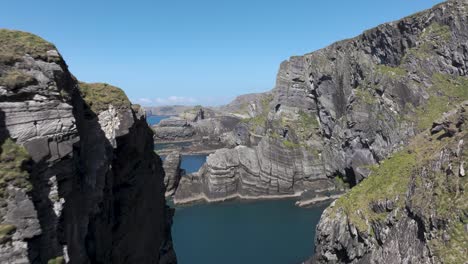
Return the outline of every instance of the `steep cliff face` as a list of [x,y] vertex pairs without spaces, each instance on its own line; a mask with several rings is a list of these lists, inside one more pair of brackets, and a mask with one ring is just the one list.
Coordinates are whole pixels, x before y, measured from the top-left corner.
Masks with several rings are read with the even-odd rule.
[[[303,184],[318,179],[327,181],[328,191],[332,193],[340,190],[339,182],[343,181],[350,186],[354,186],[370,174],[369,165],[378,164],[411,138],[430,125],[432,121],[461,102],[467,99],[468,23],[467,19],[468,9],[466,1],[447,1],[430,9],[395,22],[384,24],[368,31],[355,38],[342,41],[312,53],[291,58],[281,64],[277,77],[276,86],[268,95],[261,98],[262,111],[243,121],[249,127],[250,135],[259,145],[241,152],[252,153],[251,157],[258,157],[259,162],[239,163],[219,167],[216,161],[233,159],[239,155],[239,149],[215,152],[208,160],[207,166],[189,181],[182,181],[181,186],[186,195],[191,185],[195,186],[193,193],[204,196],[228,197],[235,193],[243,194],[246,188],[251,193],[273,196],[286,193],[290,194],[314,190],[314,185],[310,188]],[[263,164],[279,164],[280,170],[270,169]],[[261,186],[269,191],[256,191],[255,186]],[[199,182],[203,188],[196,187]],[[277,175],[276,171],[285,171]],[[257,173],[260,166],[262,173]]]
[[444,118],[433,125],[433,129],[418,135],[410,141],[407,147],[395,153],[378,167],[374,167],[370,176],[344,196],[335,201],[324,213],[317,228],[316,251],[312,263],[466,263],[468,238],[467,195],[468,183],[465,170],[468,160],[468,151],[465,145],[468,139],[467,128],[468,117],[467,112],[468,100],[461,107],[447,114]]
[[171,214],[165,206],[162,163],[153,150],[152,131],[147,125],[142,111],[136,106],[132,106],[121,89],[104,84],[79,84],[69,72],[65,63],[53,45],[31,34],[16,31],[0,30],[0,132],[1,137],[0,192],[2,205],[0,209],[0,263],[61,263],[65,262],[80,263],[167,263],[175,260],[171,244],[169,223]]

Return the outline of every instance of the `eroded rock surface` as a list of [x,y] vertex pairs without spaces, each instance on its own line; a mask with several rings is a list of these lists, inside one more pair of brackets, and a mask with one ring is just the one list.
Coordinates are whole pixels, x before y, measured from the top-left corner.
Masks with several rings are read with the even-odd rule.
[[181,167],[181,154],[178,152],[173,152],[166,156],[163,162],[163,166],[165,174],[164,182],[166,189],[165,195],[170,196],[174,194],[178,186],[180,179],[185,172]]
[[170,234],[170,221],[171,213],[165,205],[162,162],[153,150],[153,133],[146,123],[144,112],[132,106],[121,89],[105,84],[79,84],[69,72],[65,63],[53,45],[31,34],[16,31],[0,30],[0,204],[0,263],[65,263],[175,263]]
[[[468,235],[466,228],[467,219],[466,212],[468,208],[466,201],[468,197],[466,190],[467,181],[462,172],[468,158],[466,124],[468,101],[444,118],[443,122],[454,132],[447,135],[443,130],[431,135],[428,130],[412,139],[408,146],[383,162],[369,177],[325,210],[317,227],[316,251],[311,263],[466,263]],[[433,128],[440,124],[435,122]]]
[[[337,187],[330,187],[332,197],[342,181],[352,187],[367,177],[370,173],[369,166],[379,163],[442,115],[461,102],[468,99],[467,90],[468,33],[467,6],[466,1],[449,1],[401,20],[381,25],[354,38],[335,43],[325,48],[303,56],[292,57],[280,65],[275,88],[270,93],[255,96],[253,104],[263,106],[254,115],[241,121],[248,129],[250,149],[241,148],[219,151],[211,155],[205,167],[192,177],[193,181],[181,181],[181,200],[189,200],[190,193],[195,197],[225,197],[248,194],[273,196],[294,193],[299,191],[314,192],[314,188],[304,184],[310,179],[324,179]],[[250,154],[254,162],[245,164],[236,161],[239,151]],[[234,161],[220,166],[218,160]],[[266,164],[278,164],[269,168]]]

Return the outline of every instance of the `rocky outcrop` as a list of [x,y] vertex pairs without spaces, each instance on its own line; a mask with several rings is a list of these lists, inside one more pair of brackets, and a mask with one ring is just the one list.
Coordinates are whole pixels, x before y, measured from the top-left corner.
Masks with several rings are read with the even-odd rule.
[[[302,185],[309,179],[327,179],[342,182],[352,187],[368,176],[370,172],[369,166],[379,163],[445,112],[468,98],[467,91],[468,40],[467,3],[461,0],[442,3],[431,9],[392,23],[388,23],[367,31],[357,37],[332,44],[328,47],[306,55],[293,57],[281,64],[274,89],[261,99],[262,110],[241,122],[248,127],[251,146],[259,145],[243,151],[263,161],[243,164],[239,162],[220,166],[216,160],[232,161],[240,149],[214,153],[206,167],[193,177],[194,182],[203,186],[194,188],[193,193],[201,192],[209,198],[214,190],[218,197],[229,196],[236,192],[241,195],[252,186],[261,186],[265,191],[258,191],[259,195],[266,192],[269,196],[282,195],[287,188],[289,194],[300,190],[315,191]],[[252,177],[263,164],[274,164],[283,159],[287,160],[285,168],[279,170],[288,172],[280,175],[274,170],[263,170],[260,177]],[[242,171],[248,171],[249,178],[241,176]],[[188,194],[191,186],[181,187]],[[312,155],[299,154],[307,152]]]
[[220,111],[240,117],[245,118],[249,118],[257,116],[264,112],[269,110],[268,104],[270,100],[271,94],[268,92],[264,93],[258,93],[246,94],[236,97],[233,101],[226,105],[219,107]]
[[165,205],[163,180],[164,174],[160,158],[153,151],[153,133],[146,123],[144,114],[137,106],[133,108],[121,89],[105,84],[79,84],[69,72],[65,63],[53,45],[31,34],[0,29],[0,204],[0,263],[170,263],[175,262],[170,235],[170,221],[171,213]]
[[188,140],[195,135],[194,129],[191,123],[184,119],[175,117],[172,118],[161,120],[159,124],[154,126],[153,127],[155,134],[155,139],[158,140],[168,141],[183,140]]
[[[428,130],[412,139],[408,146],[393,155],[373,171],[369,178],[365,180],[325,210],[317,227],[316,254],[311,262],[318,263],[466,263],[468,233],[467,228],[467,180],[464,172],[468,155],[466,144],[468,139],[467,128],[467,116],[468,100],[461,107],[447,114],[442,121],[434,123],[431,134]],[[442,130],[434,131],[442,122],[450,132]]]
[[174,198],[176,204],[192,202],[201,199],[208,201],[219,201],[235,197],[246,198],[272,198],[298,196],[305,190],[312,189],[316,191],[316,195],[329,195],[334,192],[338,191],[334,182],[323,174],[322,164],[318,156],[304,148],[285,147],[280,139],[265,138],[255,147],[251,148],[244,146],[238,146],[232,149],[221,149],[208,156],[207,161],[197,173],[184,178]]
[[[190,153],[211,152],[224,147],[232,147],[243,144],[249,144],[249,136],[244,132],[248,132],[241,123],[239,118],[228,115],[221,114],[212,110],[203,108],[196,107],[190,111],[186,111],[178,116],[162,120],[159,124],[153,126],[155,133],[155,143],[170,143],[176,145],[179,143],[190,143],[182,149],[176,150],[183,153]],[[172,152],[174,150],[170,148],[159,152],[164,153]]]
[[165,187],[166,189],[165,196],[172,196],[175,192],[178,186],[180,180],[185,171],[180,167],[181,163],[181,156],[179,152],[173,152],[166,156],[163,162],[163,166],[165,174],[164,181]]

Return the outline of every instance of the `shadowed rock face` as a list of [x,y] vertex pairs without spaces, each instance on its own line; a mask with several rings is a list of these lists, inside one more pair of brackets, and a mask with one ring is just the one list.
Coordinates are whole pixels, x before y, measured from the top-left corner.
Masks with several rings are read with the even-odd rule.
[[0,174],[0,200],[3,205],[0,209],[0,263],[46,263],[50,261],[80,263],[167,263],[175,262],[170,235],[170,213],[165,205],[162,162],[153,150],[153,133],[146,123],[144,113],[137,107],[133,107],[120,89],[104,84],[80,84],[81,88],[69,72],[65,63],[53,45],[31,34],[16,31],[0,30],[0,136],[1,151]]
[[[467,7],[465,1],[448,1],[433,8],[398,21],[381,25],[354,38],[335,43],[328,47],[306,55],[293,57],[281,64],[274,90],[257,100],[266,110],[242,121],[249,129],[251,140],[257,146],[247,149],[241,148],[219,151],[209,156],[206,166],[190,178],[183,180],[180,185],[180,201],[184,201],[201,197],[229,197],[235,195],[279,195],[312,190],[317,187],[304,184],[319,179],[328,181],[327,189],[332,192],[339,190],[332,179],[339,176],[352,187],[370,174],[369,166],[379,163],[437,118],[464,100],[468,99],[466,81],[468,53],[467,43],[468,39]],[[244,154],[249,152],[253,162],[249,163],[236,162]],[[276,164],[270,169],[266,164]],[[220,166],[222,160],[229,161]]]

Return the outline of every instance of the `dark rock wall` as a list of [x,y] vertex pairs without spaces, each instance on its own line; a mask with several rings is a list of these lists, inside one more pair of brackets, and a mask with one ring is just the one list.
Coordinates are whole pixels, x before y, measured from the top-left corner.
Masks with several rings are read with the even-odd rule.
[[[23,32],[1,30],[0,37],[2,44],[0,51],[0,125],[2,141],[13,140],[17,146],[25,148],[31,158],[16,163],[19,171],[25,174],[30,187],[17,184],[8,171],[1,169],[2,179],[1,187],[5,192],[1,200],[6,200],[6,207],[0,209],[0,227],[6,227],[6,236],[0,230],[0,263],[45,263],[49,261],[79,263],[168,263],[175,262],[170,236],[170,221],[172,212],[165,206],[162,162],[153,150],[153,133],[146,123],[144,114],[140,109],[132,107],[128,101],[115,106],[110,102],[107,109],[90,110],[98,104],[93,97],[83,99],[78,83],[68,71],[66,64],[52,45],[37,37]],[[7,148],[2,148],[2,154],[6,153]]]

